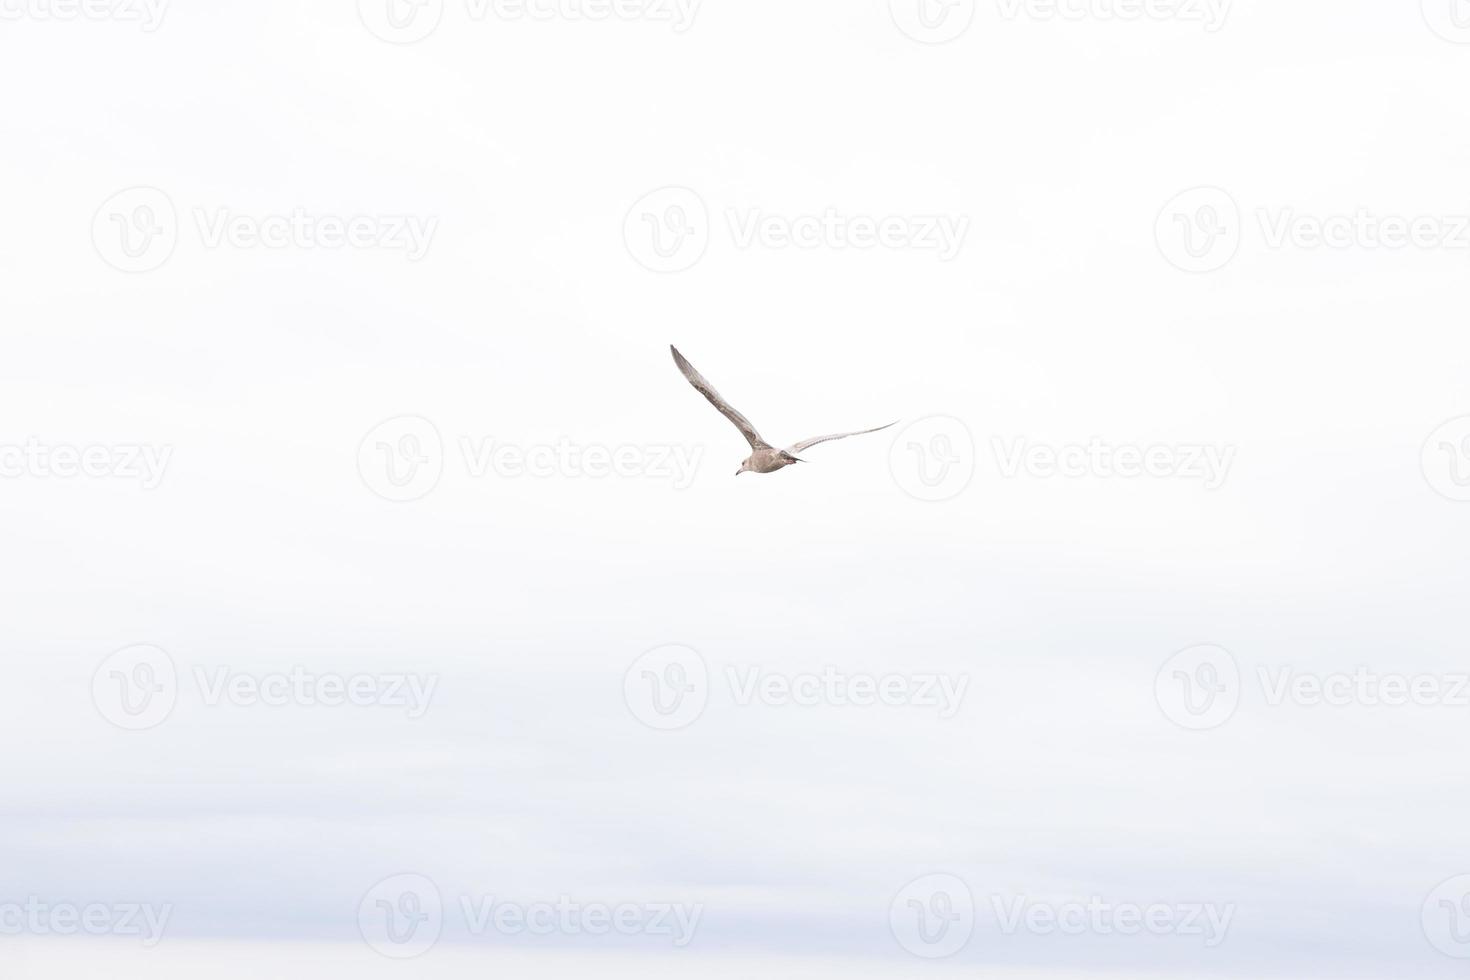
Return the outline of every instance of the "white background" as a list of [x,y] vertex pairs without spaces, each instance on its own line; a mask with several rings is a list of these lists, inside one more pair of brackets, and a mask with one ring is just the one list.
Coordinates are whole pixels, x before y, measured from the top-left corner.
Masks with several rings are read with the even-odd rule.
[[[1444,2],[1233,3],[1216,31],[1186,16],[1109,17],[1110,6],[965,4],[946,10],[953,40],[924,44],[902,0],[705,0],[685,31],[653,18],[514,17],[447,0],[436,30],[411,45],[375,37],[373,2],[170,4],[152,31],[112,13],[66,19],[39,0],[0,0],[2,154],[0,446],[172,447],[161,483],[23,469],[0,478],[4,684],[0,684],[0,902],[172,904],[165,939],[0,936],[6,977],[163,976],[670,976],[1457,976],[1463,967],[1431,936],[1438,883],[1468,871],[1465,706],[1269,704],[1256,672],[1463,675],[1470,504],[1454,499],[1470,456],[1446,421],[1470,414],[1467,237],[1428,248],[1272,246],[1271,220],[1466,215],[1469,51]],[[657,936],[469,936],[451,915],[438,946],[411,962],[382,958],[358,932],[358,901],[385,876],[428,875],[446,897],[703,904],[697,936],[682,950]],[[964,706],[949,720],[924,707],[736,704],[722,678],[727,665],[774,671],[968,676]],[[387,706],[205,704],[194,671],[258,675],[299,667],[318,674],[434,674],[439,687],[421,719]],[[1001,930],[991,902],[1215,903],[1236,909],[1226,940]],[[729,213],[795,218],[833,210],[849,217],[963,215],[969,232],[950,261],[925,248],[740,246]],[[210,246],[196,215],[419,216],[437,229],[421,259],[391,248]],[[1218,489],[1186,476],[1005,474],[994,440],[1064,447],[1097,438],[1112,446],[1230,446],[1234,462]],[[659,476],[468,473],[460,438],[523,446],[680,447],[701,457],[687,488]],[[697,650],[712,674],[704,714],[676,732],[648,728],[624,700],[624,675],[643,652],[673,643]],[[917,876],[962,878],[976,900],[974,934],[950,959],[916,959],[890,929],[890,902]],[[180,676],[175,710],[143,732],[116,727],[91,692],[105,657],[141,643],[167,650]],[[902,419],[892,431],[816,447],[803,467],[731,478],[748,447],[674,370],[673,342],[775,442]],[[1241,670],[1234,716],[1206,732],[1177,725],[1154,692],[1162,664],[1199,643],[1224,647]],[[391,502],[359,445],[382,421],[425,417],[442,437],[439,482],[418,500]],[[689,189],[706,210],[703,256],[682,271],[651,272],[634,205],[669,185]],[[136,273],[119,270],[113,195],[138,186],[167,196],[177,243]],[[1210,271],[1182,271],[1176,216],[1196,220],[1198,186],[1224,191],[1234,256]],[[937,444],[974,475],[947,500],[924,501],[913,466]],[[908,425],[945,415],[945,444]]]

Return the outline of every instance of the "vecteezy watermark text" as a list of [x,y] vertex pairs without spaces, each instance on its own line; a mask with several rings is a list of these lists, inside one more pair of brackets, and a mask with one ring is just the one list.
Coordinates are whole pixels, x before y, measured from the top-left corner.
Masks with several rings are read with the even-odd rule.
[[1288,666],[1274,669],[1261,665],[1257,670],[1257,678],[1266,703],[1274,707],[1289,703],[1301,706],[1325,705],[1334,707],[1367,706],[1470,707],[1470,674],[1461,673],[1408,675],[1394,672],[1384,673],[1362,666],[1343,672],[1302,672]]
[[[409,214],[337,214],[298,206],[280,211],[248,212],[228,207],[194,207],[190,213],[199,244],[205,249],[334,251],[339,250],[375,250],[403,253],[409,261],[420,261],[428,252],[438,228],[438,217]],[[159,268],[173,255],[181,235],[181,223],[171,197],[157,187],[139,186],[119,191],[102,204],[93,216],[92,237],[97,254],[107,263],[122,272],[141,273]]]
[[193,678],[205,705],[213,707],[225,704],[241,707],[261,705],[276,707],[291,705],[306,707],[401,707],[410,719],[422,718],[430,704],[439,680],[437,674],[369,673],[344,674],[311,672],[298,665],[285,672],[250,673],[238,672],[226,666],[208,669],[198,665],[192,669]]
[[1302,249],[1326,248],[1335,249],[1425,249],[1470,250],[1470,215],[1428,215],[1408,216],[1377,213],[1361,207],[1351,213],[1320,215],[1300,213],[1290,207],[1257,210],[1258,223],[1267,246],[1275,250],[1290,246]]
[[101,22],[137,23],[142,31],[151,33],[160,27],[171,0],[0,0],[0,21],[68,21],[83,20]]
[[1129,478],[1145,477],[1199,480],[1207,490],[1217,489],[1226,481],[1237,447],[1226,445],[1111,445],[1095,437],[1086,442],[1057,446],[1029,442],[1024,436],[1009,440],[993,436],[991,443],[1002,477],[1015,478],[1023,472],[1034,478],[1064,477]]
[[934,251],[940,261],[950,261],[958,255],[970,226],[969,216],[939,214],[906,216],[894,215],[883,216],[849,215],[829,207],[819,214],[786,215],[769,213],[759,208],[727,210],[726,218],[732,240],[739,250],[753,248],[815,250],[872,249]]
[[1015,20],[1023,16],[1033,20],[1048,21],[1169,21],[1202,24],[1206,33],[1214,33],[1224,26],[1234,0],[996,0],[1001,16],[1006,20]]
[[606,935],[610,933],[667,937],[675,948],[681,948],[690,944],[703,912],[703,905],[697,904],[654,902],[630,903],[580,902],[561,894],[555,900],[524,902],[498,900],[493,896],[462,896],[460,903],[468,931],[475,936],[492,932],[504,935]]
[[[1213,948],[1225,941],[1236,910],[1235,904],[1115,901],[1094,895],[1082,900],[1064,901],[995,893],[988,897],[1000,933],[1009,936],[1024,932],[1036,935],[1134,935],[1173,936],[1200,940],[1204,948]],[[952,874],[936,873],[921,876],[905,884],[889,902],[890,932],[903,950],[929,960],[951,956],[966,946],[974,930],[977,910],[973,892],[963,879]]]
[[934,708],[941,719],[953,718],[961,706],[970,682],[968,675],[890,673],[881,675],[848,672],[829,665],[818,672],[794,673],[772,672],[755,666],[743,667],[733,665],[725,667],[725,679],[735,704],[743,707],[758,703],[771,707],[798,706],[868,707],[873,706]]
[[477,24],[491,18],[503,23],[587,22],[594,23],[612,21],[669,24],[675,33],[684,33],[693,25],[701,0],[457,0],[358,0],[359,17],[365,27],[380,40],[395,44],[411,44],[425,39],[435,32],[443,20],[447,7],[458,17]]
[[78,934],[138,938],[144,947],[152,948],[160,942],[174,909],[172,904],[157,906],[145,903],[92,903],[46,902],[35,896],[30,896],[23,902],[0,902],[0,935],[69,936]]
[[[756,207],[726,209],[725,217],[730,243],[737,249],[859,251],[876,250],[929,252],[946,262],[959,255],[972,222],[965,214],[870,214],[828,207],[818,212],[782,213]],[[624,243],[635,261],[653,272],[672,273],[689,269],[703,257],[714,235],[709,210],[702,196],[688,187],[670,186],[652,191],[638,200],[624,217]]]
[[702,0],[464,0],[471,20],[485,20],[488,13],[503,21],[583,21],[596,22],[609,20],[630,21],[645,21],[670,24],[676,33],[683,33],[691,27]]
[[[1405,214],[1364,207],[1326,213],[1311,213],[1289,206],[1255,208],[1254,215],[1261,244],[1268,250],[1389,252],[1405,250],[1457,252],[1470,251],[1470,213]],[[1188,272],[1213,272],[1230,263],[1239,250],[1249,226],[1233,196],[1222,188],[1204,185],[1177,194],[1162,208],[1155,222],[1156,243],[1162,255],[1171,265]]]
[[[718,675],[724,682],[729,702],[739,708],[758,704],[770,708],[837,708],[916,709],[930,711],[944,721],[955,716],[961,708],[970,684],[970,676],[920,672],[875,674],[829,666],[810,672],[773,671],[756,665],[730,664]],[[710,673],[702,656],[690,647],[674,644],[655,648],[636,658],[624,673],[623,698],[631,714],[645,725],[662,731],[685,728],[699,718],[709,701],[712,686]]]
[[[675,490],[685,490],[693,483],[704,449],[673,444],[612,446],[579,443],[563,438],[555,443],[523,444],[491,437],[459,436],[454,444],[458,456],[449,456],[469,478],[653,479],[668,482]],[[363,483],[376,495],[396,503],[421,499],[436,488],[446,467],[446,449],[436,424],[421,416],[399,416],[379,424],[365,435],[358,447],[358,470]]]
[[[211,667],[196,665],[182,677],[193,681],[192,692],[205,707],[330,708],[378,708],[402,710],[411,721],[423,717],[431,705],[440,677],[436,674],[361,671],[352,673],[313,671],[299,664],[283,671],[243,672],[226,665]],[[181,675],[166,650],[147,644],[120,649],[103,660],[92,676],[92,700],[101,717],[117,726],[134,732],[155,727],[171,716],[181,694]]]
[[487,437],[476,440],[461,436],[459,446],[468,474],[476,479],[491,475],[502,478],[532,477],[537,478],[563,477],[601,479],[613,476],[621,478],[650,477],[671,480],[675,489],[686,489],[691,483],[703,449],[672,445],[658,446],[623,446],[582,445],[563,439],[554,444],[520,445]]
[[228,208],[194,208],[193,216],[201,240],[207,248],[229,247],[239,249],[378,249],[404,252],[409,261],[418,261],[426,255],[438,226],[438,217],[411,215],[352,215],[315,214],[298,207],[289,212],[264,215],[241,213]]
[[48,444],[29,436],[23,444],[0,444],[0,478],[13,479],[28,477],[40,479],[53,478],[129,479],[138,481],[143,490],[153,490],[161,484],[173,452],[173,447],[142,444],[96,444],[81,446],[69,444]]
[[[1302,671],[1290,665],[1257,665],[1253,675],[1265,707],[1338,708],[1470,708],[1470,674],[1459,672],[1414,674],[1379,670],[1363,665],[1339,671]],[[1181,727],[1196,731],[1216,728],[1232,718],[1247,686],[1235,656],[1223,647],[1207,644],[1187,648],[1172,655],[1155,674],[1155,698],[1164,716]]]
[[1087,900],[1057,903],[1032,899],[1028,897],[991,895],[991,904],[1002,933],[1012,935],[1023,931],[1038,935],[1137,935],[1145,933],[1158,936],[1201,937],[1204,948],[1214,948],[1224,941],[1235,912],[1233,903],[1222,906],[1211,903],[1137,903],[1108,901],[1099,896],[1090,896]]
[[420,874],[397,874],[377,882],[360,900],[358,910],[359,930],[366,944],[388,958],[404,959],[423,955],[436,944],[445,930],[449,909],[460,915],[459,930],[470,936],[498,935],[513,936],[588,935],[650,936],[681,949],[693,940],[705,907],[701,903],[650,901],[626,902],[586,901],[564,894],[545,900],[518,901],[487,894],[464,894],[448,904],[434,880]]

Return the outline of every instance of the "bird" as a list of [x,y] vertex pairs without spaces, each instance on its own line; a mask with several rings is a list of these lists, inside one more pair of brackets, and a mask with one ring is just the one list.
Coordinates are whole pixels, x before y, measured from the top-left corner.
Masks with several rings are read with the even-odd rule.
[[871,429],[825,435],[802,440],[784,449],[774,448],[764,439],[744,415],[730,405],[681,353],[672,343],[669,349],[679,370],[694,388],[704,396],[716,409],[738,428],[750,445],[752,452],[735,473],[736,477],[745,472],[770,473],[795,463],[806,462],[795,454],[824,442],[880,431],[894,425],[896,421]]

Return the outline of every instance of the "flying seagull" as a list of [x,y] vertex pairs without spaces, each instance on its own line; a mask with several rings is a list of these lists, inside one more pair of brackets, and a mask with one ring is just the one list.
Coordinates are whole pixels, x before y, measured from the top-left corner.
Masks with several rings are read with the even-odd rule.
[[896,423],[892,423],[872,429],[832,434],[802,440],[785,449],[777,449],[767,443],[748,420],[722,397],[714,388],[672,344],[670,348],[676,364],[683,375],[716,409],[738,428],[753,449],[751,455],[743,461],[735,476],[747,471],[769,473],[796,462],[804,462],[796,454],[818,444],[855,435],[865,434],[885,429]]

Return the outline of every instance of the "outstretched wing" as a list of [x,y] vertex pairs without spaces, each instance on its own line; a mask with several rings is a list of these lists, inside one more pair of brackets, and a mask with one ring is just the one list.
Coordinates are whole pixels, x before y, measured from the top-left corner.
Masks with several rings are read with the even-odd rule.
[[670,347],[675,362],[681,372],[694,388],[698,391],[723,415],[739,429],[753,449],[771,448],[745,417],[728,403],[675,347]]
[[795,454],[818,444],[851,436],[872,433],[892,426],[895,422],[871,429],[825,435],[806,439],[798,442],[784,450],[790,454]]

